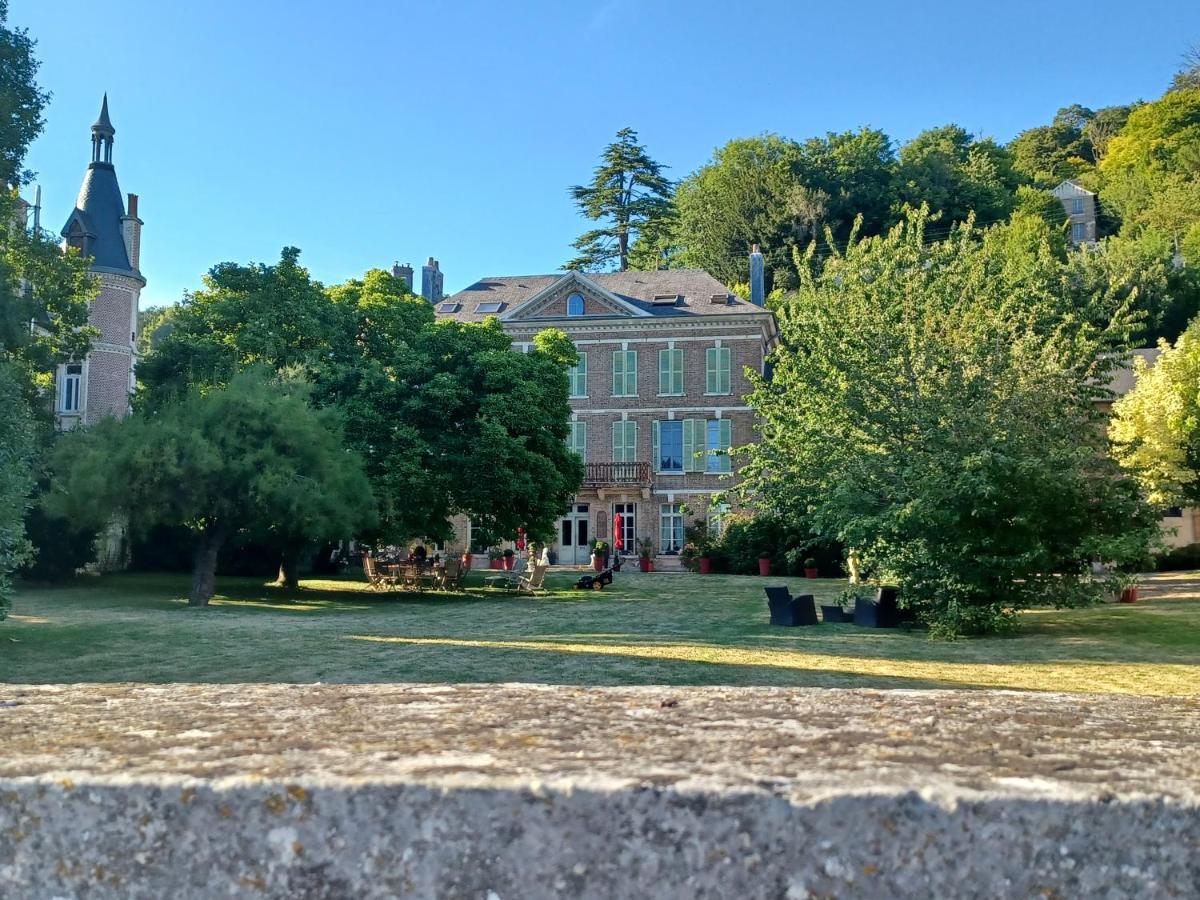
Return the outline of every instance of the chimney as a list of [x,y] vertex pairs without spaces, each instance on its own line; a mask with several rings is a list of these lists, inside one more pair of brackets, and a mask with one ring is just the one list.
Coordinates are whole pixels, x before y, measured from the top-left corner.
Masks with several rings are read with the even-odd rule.
[[402,281],[406,289],[411,292],[413,288],[413,279],[414,271],[411,265],[406,263],[404,266],[400,266],[398,260],[392,267],[392,276]]
[[750,302],[762,308],[765,304],[764,271],[764,258],[757,243],[752,246],[750,257]]
[[427,262],[422,268],[422,279],[421,294],[428,302],[435,304],[441,301],[443,297],[443,274],[440,270],[438,261],[430,256]]
[[121,218],[122,235],[125,245],[130,266],[135,271],[140,271],[140,236],[143,223],[138,216],[138,195],[130,193],[127,198],[127,214]]

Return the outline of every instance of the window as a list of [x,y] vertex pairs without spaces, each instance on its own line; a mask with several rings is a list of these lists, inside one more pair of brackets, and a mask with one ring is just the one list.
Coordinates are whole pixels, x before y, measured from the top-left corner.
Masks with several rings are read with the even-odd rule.
[[60,412],[80,412],[81,403],[82,364],[73,364],[65,366],[60,399]]
[[1085,223],[1074,223],[1072,226],[1072,240],[1077,243],[1085,241],[1087,238],[1087,228]]
[[707,523],[709,532],[712,537],[719,539],[724,533],[730,511],[730,507],[728,503],[719,503],[710,506]]
[[505,305],[503,302],[483,302],[476,305],[476,313],[481,314],[496,314],[502,311]]
[[684,471],[683,447],[683,421],[663,421],[655,423],[656,447],[654,452],[656,469],[661,473],[680,473]]
[[578,353],[579,360],[576,365],[568,369],[569,387],[569,396],[573,398],[587,398],[587,353]]
[[460,308],[460,304],[456,302],[442,302],[436,307],[436,311],[441,314],[452,314],[457,312]]
[[660,504],[660,550],[665,553],[678,553],[684,543],[684,522],[680,504]]
[[731,459],[727,452],[731,445],[731,419],[720,419],[706,421],[706,451],[725,451],[718,455],[705,455],[705,472],[713,474],[729,473],[731,469]]
[[1164,510],[1163,515],[1164,518],[1183,518],[1183,511],[1182,507],[1171,507]]
[[1072,215],[1082,215],[1084,212],[1084,199],[1078,197],[1072,199],[1072,207],[1071,211]]
[[586,463],[587,453],[586,455],[587,433],[586,422],[574,421],[570,423],[570,432],[568,436],[567,443],[568,447],[580,457],[581,461]]
[[613,352],[613,396],[637,396],[637,351],[618,350]]
[[679,396],[684,394],[683,379],[683,351],[679,349],[664,349],[659,352],[659,396]]
[[731,393],[731,364],[730,349],[726,347],[713,347],[706,350],[706,393],[722,395]]
[[626,463],[635,462],[637,457],[637,425],[636,421],[627,420],[614,422],[612,428],[612,461],[616,463]]
[[585,300],[581,293],[571,293],[567,299],[567,316],[583,316],[585,313]]

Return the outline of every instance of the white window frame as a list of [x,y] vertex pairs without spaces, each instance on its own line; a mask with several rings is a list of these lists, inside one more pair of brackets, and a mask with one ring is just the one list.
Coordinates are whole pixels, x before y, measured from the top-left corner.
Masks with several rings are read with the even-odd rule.
[[[59,412],[66,414],[77,414],[82,412],[84,393],[84,367],[81,362],[63,365],[59,394]],[[67,401],[73,385],[74,392],[74,404],[70,405]],[[70,372],[74,368],[78,368],[78,372]]]

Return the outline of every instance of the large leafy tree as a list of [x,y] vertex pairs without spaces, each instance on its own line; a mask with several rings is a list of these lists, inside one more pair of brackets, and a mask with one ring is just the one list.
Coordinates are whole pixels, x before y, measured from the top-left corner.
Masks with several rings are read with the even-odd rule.
[[1098,406],[1107,374],[1130,332],[1130,292],[1098,267],[1097,254],[1059,254],[1043,221],[1026,216],[982,232],[966,223],[940,242],[927,239],[925,212],[917,212],[884,236],[853,241],[818,270],[800,265],[801,289],[777,306],[784,345],[775,354],[773,380],[757,380],[751,401],[764,419],[760,443],[750,449],[746,489],[761,506],[814,527],[819,535],[857,549],[875,575],[900,582],[903,599],[939,635],[986,632],[1012,624],[1014,611],[1033,603],[1071,604],[1089,597],[1089,559],[1135,554],[1148,542],[1155,526],[1130,479],[1121,477],[1107,456]]
[[258,369],[236,374],[226,387],[192,390],[161,405],[154,413],[141,412],[122,421],[106,420],[92,430],[65,435],[57,451],[55,488],[46,500],[47,507],[61,517],[100,526],[116,512],[126,516],[135,530],[160,525],[186,525],[195,535],[190,604],[204,607],[214,594],[217,557],[222,546],[239,531],[278,536],[279,543],[347,534],[369,523],[375,509],[359,455],[343,448],[338,417],[333,411],[316,411],[309,405],[306,386],[278,380]]
[[964,221],[973,213],[983,222],[992,223],[1006,218],[1015,207],[1017,180],[1009,153],[990,139],[977,139],[957,125],[947,125],[922,132],[901,148],[897,172],[898,201],[916,207],[924,203],[942,216],[946,224]]
[[630,252],[641,233],[648,231],[653,232],[660,221],[670,216],[674,186],[663,174],[663,166],[654,160],[639,142],[636,130],[625,128],[617,133],[616,140],[607,146],[590,184],[571,187],[570,192],[580,211],[587,219],[604,223],[582,235],[572,244],[579,254],[567,264],[567,268],[594,271],[616,268],[623,272],[630,267]]
[[1155,195],[1174,178],[1193,180],[1200,178],[1200,88],[1173,90],[1157,101],[1140,106],[1131,112],[1123,129],[1108,143],[1108,150],[1100,166],[1102,181],[1101,197],[1105,204],[1115,208],[1126,222],[1135,227],[1146,210],[1153,204]]
[[[549,337],[527,354],[513,353],[510,340],[496,321],[480,324],[436,323],[431,307],[388,273],[377,270],[326,291],[298,263],[298,252],[288,248],[277,266],[216,266],[202,290],[185,299],[139,370],[143,383],[138,406],[152,411],[198,385],[222,385],[247,366],[264,365],[281,373],[300,374],[312,384],[312,404],[338,409],[345,417],[345,443],[363,457],[379,506],[374,534],[393,541],[448,535],[450,517],[460,512],[505,534],[520,526],[543,529],[551,525],[579,484],[583,473],[565,444],[570,414],[565,370],[574,359]],[[290,581],[296,542],[285,545],[282,576]]]
[[20,396],[19,383],[10,363],[0,359],[0,621],[6,617],[10,602],[10,572],[28,559],[31,550],[23,524],[33,485],[32,462],[35,450],[34,425],[26,405]]
[[1158,359],[1151,367],[1142,356],[1134,359],[1135,385],[1133,390],[1115,402],[1109,431],[1115,454],[1121,465],[1136,476],[1152,502],[1162,506],[1200,504],[1200,396],[1197,391],[1200,380],[1200,319],[1196,319],[1179,337],[1173,346],[1165,341],[1160,342]]
[[[749,254],[753,244],[760,244],[766,258],[768,279],[778,272],[786,272],[794,243],[788,202],[799,199],[794,192],[796,185],[792,172],[801,154],[797,143],[768,133],[757,137],[733,140],[716,150],[711,161],[683,181],[677,190],[678,242],[683,247],[682,260],[687,265],[703,268],[727,284],[746,280]],[[811,195],[806,220],[815,227],[825,219],[825,196]]]
[[50,95],[35,82],[38,68],[33,41],[25,30],[9,25],[7,0],[0,0],[0,221],[7,226],[0,230],[0,533],[0,607],[5,603],[9,575],[14,565],[26,558],[25,518],[47,445],[53,437],[46,391],[51,388],[56,364],[84,356],[94,333],[87,325],[88,303],[97,288],[86,261],[73,254],[62,255],[50,234],[27,227],[26,211],[16,191],[32,176],[25,166],[28,147],[43,129],[43,112]]

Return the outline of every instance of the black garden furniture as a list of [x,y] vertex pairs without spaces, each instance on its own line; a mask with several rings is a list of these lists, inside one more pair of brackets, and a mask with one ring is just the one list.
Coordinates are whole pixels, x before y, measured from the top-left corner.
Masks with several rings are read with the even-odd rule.
[[764,587],[767,597],[771,625],[788,627],[815,625],[819,624],[816,612],[814,595],[809,594],[792,597],[786,586]]
[[903,610],[899,609],[897,602],[897,589],[893,587],[882,587],[877,590],[875,599],[859,597],[856,601],[854,615],[854,624],[861,627],[878,628],[894,628],[899,626],[901,622],[909,620],[910,616]]

